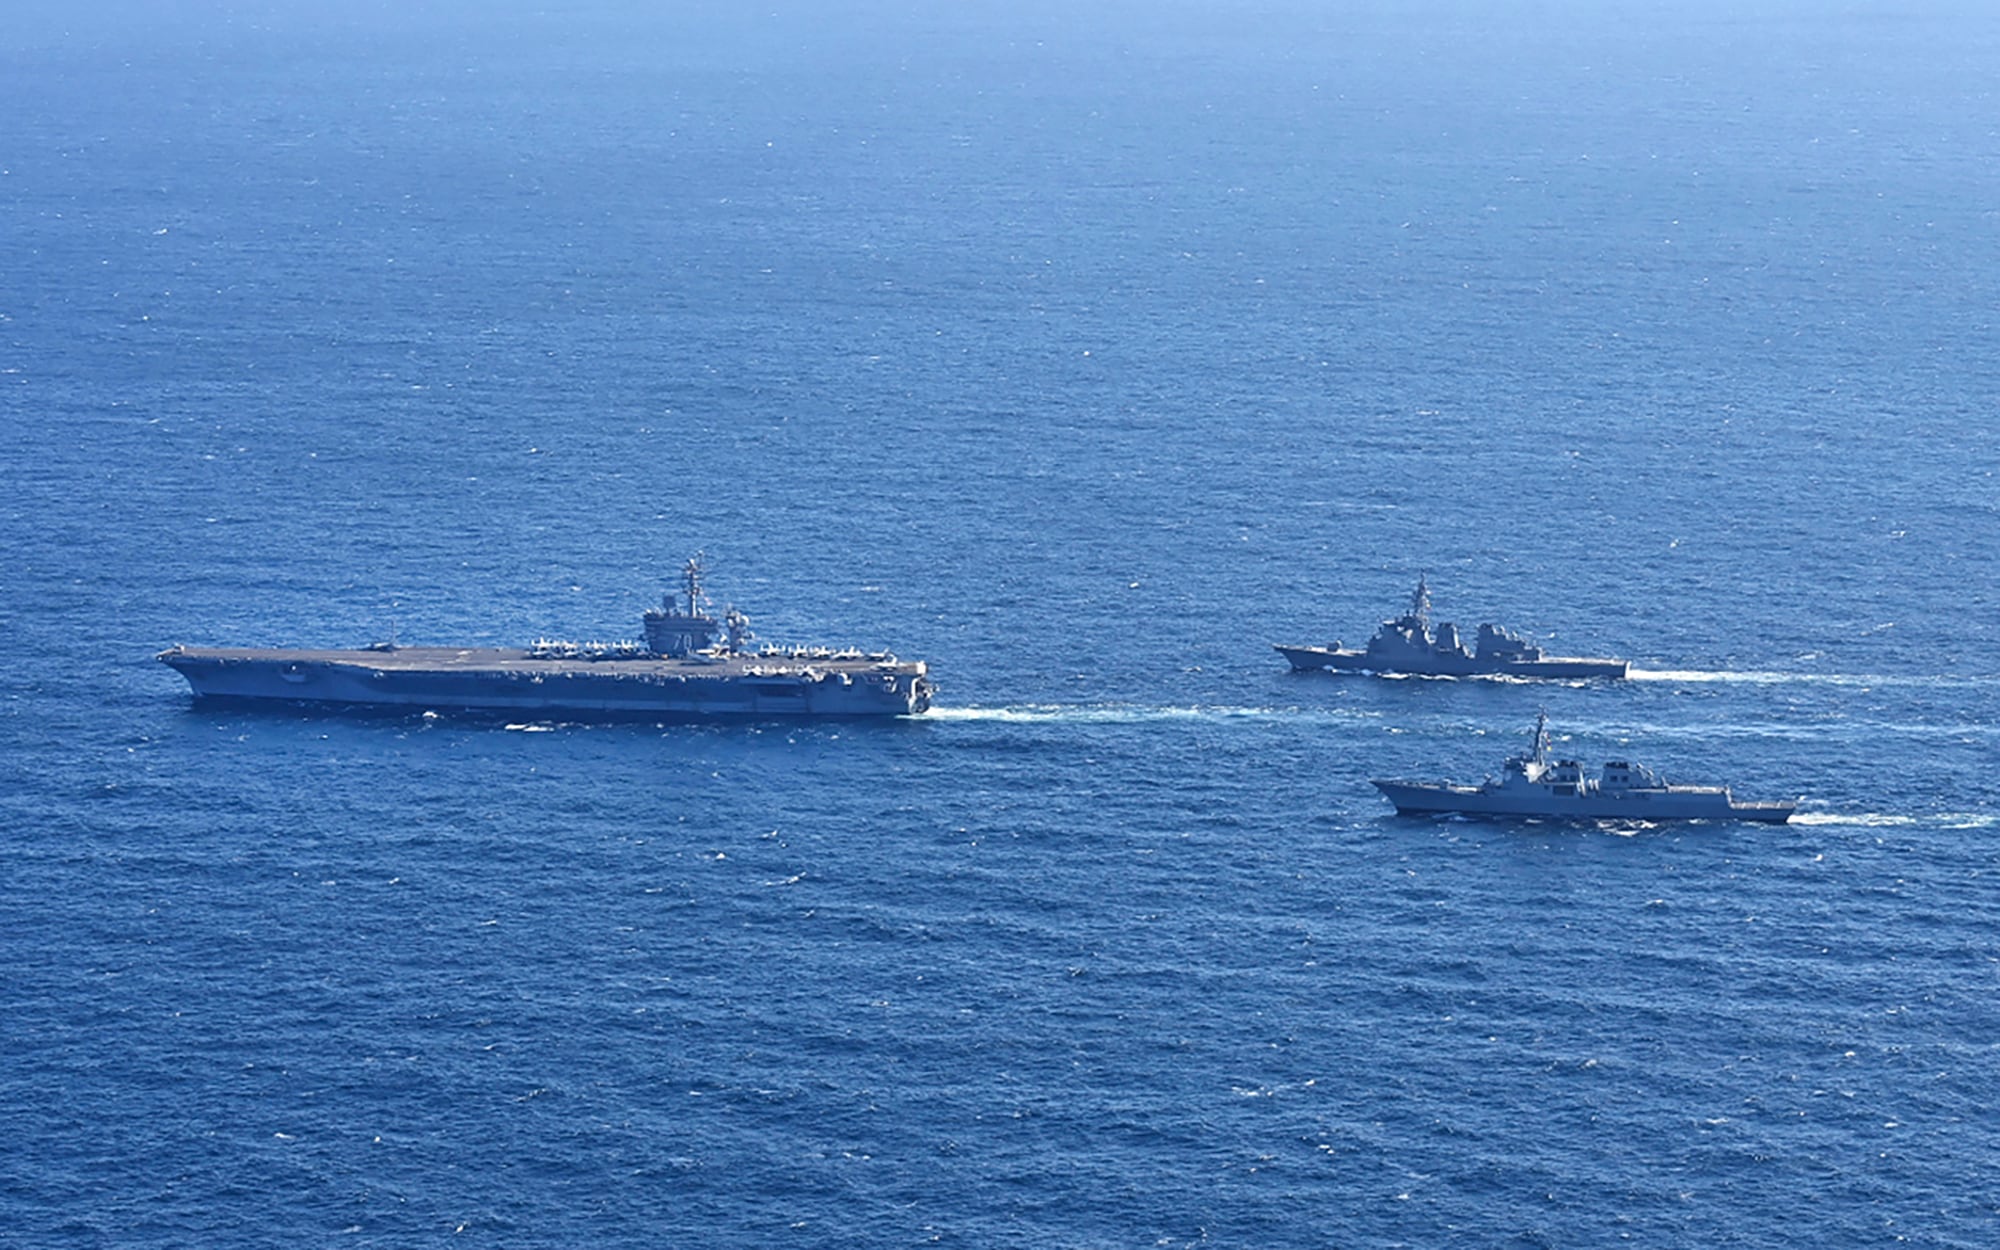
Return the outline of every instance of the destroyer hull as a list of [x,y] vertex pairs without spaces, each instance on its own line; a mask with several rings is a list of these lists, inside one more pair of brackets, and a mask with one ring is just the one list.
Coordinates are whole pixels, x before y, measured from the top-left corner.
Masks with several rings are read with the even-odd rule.
[[914,715],[928,709],[931,689],[924,663],[862,658],[734,656],[722,659],[539,660],[519,651],[496,649],[400,649],[392,651],[317,651],[175,648],[158,657],[183,675],[198,700],[343,709],[454,710],[610,718],[846,718]]
[[1601,821],[1728,820],[1776,823],[1788,822],[1797,804],[1790,802],[1761,803],[1735,801],[1725,789],[1706,787],[1676,787],[1570,796],[1539,794],[1509,794],[1481,787],[1448,784],[1377,780],[1373,783],[1401,814],[1465,814],[1527,819]]
[[1536,660],[1506,661],[1468,657],[1461,660],[1448,657],[1427,658],[1419,663],[1406,663],[1372,657],[1364,650],[1313,646],[1273,644],[1296,671],[1325,670],[1405,675],[1467,677],[1490,676],[1547,679],[1627,678],[1629,671],[1629,661],[1579,657],[1546,657]]

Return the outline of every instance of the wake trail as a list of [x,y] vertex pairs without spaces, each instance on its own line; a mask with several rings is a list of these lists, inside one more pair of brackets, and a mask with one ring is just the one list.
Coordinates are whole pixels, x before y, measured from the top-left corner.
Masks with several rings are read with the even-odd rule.
[[2000,675],[1880,675],[1767,671],[1691,670],[1650,670],[1634,668],[1628,671],[1628,680],[1682,684],[1713,683],[1756,685],[1785,685],[1792,684],[1858,688],[1899,687],[1957,688],[1973,687],[1988,688],[2000,687]]
[[1105,704],[1025,704],[997,707],[933,707],[922,718],[927,720],[1021,724],[1137,724],[1168,722],[1231,721],[1343,721],[1379,719],[1377,713],[1320,710],[1291,707],[1248,707],[1209,705],[1165,706]]
[[1898,828],[1921,827],[1948,829],[1984,829],[2000,824],[2000,814],[1987,812],[1937,813],[1918,816],[1889,813],[1851,813],[1817,810],[1795,812],[1791,818],[1791,824],[1811,826],[1848,826],[1874,828]]

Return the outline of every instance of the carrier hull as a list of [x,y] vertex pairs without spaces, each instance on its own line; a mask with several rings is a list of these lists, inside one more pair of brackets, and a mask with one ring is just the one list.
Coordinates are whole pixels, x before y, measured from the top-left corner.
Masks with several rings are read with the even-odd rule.
[[311,650],[177,647],[158,656],[186,678],[197,700],[349,709],[448,710],[608,718],[841,718],[915,715],[928,709],[932,689],[924,663],[846,654],[747,654],[685,658],[549,659],[516,649],[402,648],[390,650]]

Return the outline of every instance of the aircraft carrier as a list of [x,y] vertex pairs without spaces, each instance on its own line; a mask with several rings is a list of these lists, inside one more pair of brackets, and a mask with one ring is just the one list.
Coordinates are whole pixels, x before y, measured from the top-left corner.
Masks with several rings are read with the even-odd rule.
[[356,649],[282,649],[175,646],[157,657],[187,678],[197,700],[330,708],[494,712],[542,717],[695,719],[726,718],[838,718],[918,715],[928,710],[934,690],[925,662],[901,660],[891,653],[817,647],[752,647],[748,618],[732,607],[719,619],[707,613],[701,556],[687,562],[678,591],[643,616],[644,641],[580,643],[543,639],[521,648],[407,647],[387,643]]

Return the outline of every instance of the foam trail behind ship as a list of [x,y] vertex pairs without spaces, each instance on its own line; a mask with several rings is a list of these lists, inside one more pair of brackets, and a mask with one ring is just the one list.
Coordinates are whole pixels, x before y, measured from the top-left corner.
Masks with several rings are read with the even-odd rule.
[[934,707],[916,719],[929,721],[1037,724],[1130,724],[1224,720],[1347,721],[1375,718],[1375,714],[1290,707],[1180,706],[1057,704],[1024,704],[998,707]]
[[1934,826],[1946,829],[1981,829],[2000,824],[2000,815],[1988,812],[1936,813],[1921,816],[1878,812],[1850,813],[1818,810],[1794,812],[1791,823],[1799,825],[1822,826],[1849,826],[1875,828],[1894,828]]
[[1949,676],[1923,674],[1889,675],[1767,671],[1691,670],[1648,670],[1633,668],[1628,673],[1628,679],[1637,682],[1663,682],[1679,684],[1718,683],[1753,685],[1816,685],[1851,688],[1977,686],[1989,688],[2000,686],[2000,675]]

